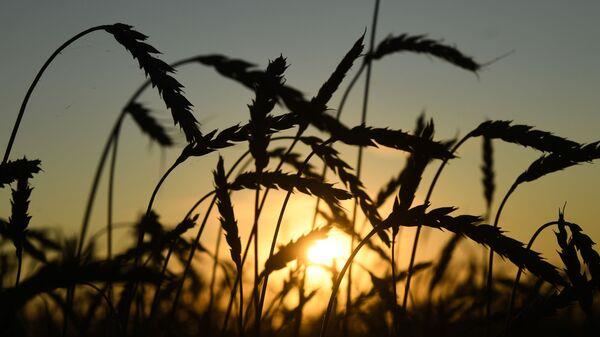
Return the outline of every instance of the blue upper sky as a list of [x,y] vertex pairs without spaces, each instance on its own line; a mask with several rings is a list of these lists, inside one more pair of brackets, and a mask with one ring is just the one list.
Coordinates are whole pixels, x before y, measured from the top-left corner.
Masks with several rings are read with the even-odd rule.
[[[398,1],[382,0],[377,40],[394,33],[426,34],[454,45],[483,63],[514,50],[513,54],[484,69],[478,77],[433,59],[412,55],[395,55],[375,64],[368,124],[410,130],[422,110],[435,119],[440,138],[466,132],[485,119],[511,119],[584,142],[600,140],[600,43],[600,1]],[[35,73],[50,53],[67,38],[90,26],[119,22],[128,23],[150,36],[149,42],[163,52],[165,60],[172,61],[198,54],[221,53],[264,65],[269,60],[283,53],[291,65],[286,74],[287,82],[311,96],[370,23],[373,1],[31,1],[3,1],[0,5],[0,37],[3,61],[0,65],[0,143],[7,140],[22,97]],[[67,49],[47,71],[32,98],[11,156],[41,157],[45,172],[36,179],[32,205],[35,225],[66,225],[69,231],[78,228],[86,195],[99,153],[112,124],[123,104],[144,78],[135,61],[105,33],[96,32]],[[508,206],[505,227],[522,239],[529,236],[537,225],[555,217],[557,208],[568,200],[567,215],[599,238],[597,201],[600,196],[600,168],[587,165],[520,188]],[[216,75],[213,71],[190,65],[176,73],[206,130],[247,120],[251,93]],[[161,169],[159,150],[148,151],[148,142],[131,123],[125,126],[119,166],[117,220],[131,220],[141,212]],[[461,160],[451,165],[434,198],[438,204],[455,204],[472,213],[482,213],[478,141],[463,148]],[[212,156],[190,164],[174,176],[156,203],[166,219],[175,221],[201,192],[212,186],[209,173],[216,161]],[[498,199],[515,178],[539,154],[513,146],[497,146]],[[402,167],[403,154],[386,151],[369,151],[365,162],[366,184],[374,192]],[[348,125],[358,122],[361,89],[359,85],[343,118]],[[149,91],[143,99],[166,124],[170,117],[155,92]],[[105,220],[105,199],[100,197],[94,220],[98,229]],[[9,192],[4,189],[0,208],[2,216],[9,214]],[[177,155],[176,149],[166,154],[166,163]],[[228,157],[242,150],[225,152]]]

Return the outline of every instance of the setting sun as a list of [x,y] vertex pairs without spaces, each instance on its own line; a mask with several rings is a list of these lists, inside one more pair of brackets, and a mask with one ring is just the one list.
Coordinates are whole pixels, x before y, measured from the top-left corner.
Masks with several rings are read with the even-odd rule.
[[341,264],[343,264],[348,254],[347,242],[341,235],[336,232],[330,232],[329,236],[324,239],[316,241],[307,251],[308,266],[307,270],[307,280],[309,285],[319,287],[331,280],[333,270],[337,270]]
[[344,250],[343,241],[333,236],[329,236],[329,237],[325,239],[319,240],[311,247],[309,249],[307,253],[308,259],[311,263],[325,265],[330,266],[334,261],[334,259],[337,260],[344,256]]

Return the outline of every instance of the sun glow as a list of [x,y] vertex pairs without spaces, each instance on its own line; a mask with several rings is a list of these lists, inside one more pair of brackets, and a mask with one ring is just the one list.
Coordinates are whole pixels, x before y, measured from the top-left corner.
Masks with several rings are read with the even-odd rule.
[[312,245],[308,250],[307,255],[309,262],[314,264],[318,264],[327,266],[331,266],[335,260],[342,258],[345,254],[343,242],[335,237],[330,236],[325,239],[319,240]]

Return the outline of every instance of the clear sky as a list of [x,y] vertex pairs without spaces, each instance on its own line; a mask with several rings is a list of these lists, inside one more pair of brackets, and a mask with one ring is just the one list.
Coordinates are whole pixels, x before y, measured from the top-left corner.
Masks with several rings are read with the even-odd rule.
[[[392,33],[428,34],[454,45],[483,63],[514,50],[512,54],[482,71],[479,78],[436,60],[414,55],[395,55],[375,64],[368,124],[410,130],[422,109],[434,118],[440,138],[467,132],[484,119],[510,119],[583,142],[600,140],[600,54],[599,35],[600,1],[396,1],[382,0],[378,40]],[[269,60],[283,53],[291,65],[286,74],[287,82],[311,96],[370,22],[373,1],[1,1],[0,6],[0,38],[3,61],[0,65],[0,139],[3,150],[23,96],[38,68],[57,46],[79,31],[95,25],[125,22],[150,36],[149,42],[163,52],[165,60],[172,61],[198,54],[221,53],[264,65]],[[111,127],[123,104],[144,79],[130,55],[106,34],[99,31],[77,42],[56,59],[33,94],[11,157],[41,158],[44,172],[33,179],[32,226],[55,226],[69,233],[77,232],[97,159]],[[580,166],[520,187],[506,207],[502,226],[520,240],[526,240],[540,224],[556,218],[557,209],[567,201],[567,218],[578,223],[597,240],[600,236],[598,201],[600,196],[600,165]],[[124,127],[117,173],[116,221],[131,221],[141,214],[161,170],[177,156],[179,149],[169,150],[162,165],[160,151],[128,121]],[[181,68],[176,77],[182,82],[205,131],[248,120],[247,106],[252,93],[198,65]],[[463,212],[482,214],[483,208],[479,169],[481,144],[477,140],[460,150],[461,159],[451,164],[433,196],[437,206],[458,205]],[[216,163],[216,155],[193,161],[175,173],[159,196],[156,205],[165,222],[176,223],[195,199],[212,186],[210,171]],[[510,144],[496,146],[497,196],[499,200],[517,175],[539,154]],[[404,153],[368,150],[364,168],[366,185],[373,194],[403,167]],[[292,203],[282,237],[283,242],[307,225],[306,211],[313,203],[301,197]],[[93,218],[93,233],[106,222],[106,186],[103,182]],[[154,108],[160,119],[170,124],[170,116],[154,91],[148,91],[141,100]],[[357,88],[343,119],[349,126],[358,123],[361,84]],[[0,215],[9,216],[9,189],[0,190]],[[546,235],[539,247],[553,259],[552,234]],[[247,146],[223,152],[229,165]],[[233,201],[240,205],[249,202],[252,194],[238,193]],[[244,228],[249,227],[249,213],[242,207],[239,215]],[[208,228],[205,244],[213,245],[215,225]],[[280,198],[269,204],[269,214],[278,211]],[[274,215],[266,215],[264,221],[272,227]],[[356,155],[346,152],[351,163]],[[430,256],[436,252],[428,250],[422,254]]]

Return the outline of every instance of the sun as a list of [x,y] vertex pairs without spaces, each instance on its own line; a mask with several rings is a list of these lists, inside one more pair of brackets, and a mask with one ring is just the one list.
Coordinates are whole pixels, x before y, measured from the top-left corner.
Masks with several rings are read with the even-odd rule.
[[343,258],[345,254],[345,250],[342,241],[334,236],[330,236],[328,237],[317,241],[308,249],[307,254],[308,259],[310,263],[323,265],[330,266],[339,259]]
[[306,272],[308,287],[320,287],[332,281],[332,277],[336,274],[337,271],[345,262],[349,253],[348,242],[344,236],[336,232],[330,232],[327,238],[316,241],[307,251],[307,258],[308,262]]

